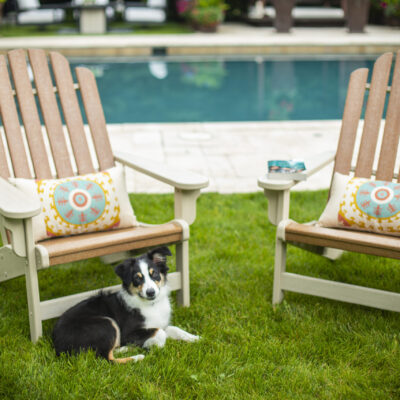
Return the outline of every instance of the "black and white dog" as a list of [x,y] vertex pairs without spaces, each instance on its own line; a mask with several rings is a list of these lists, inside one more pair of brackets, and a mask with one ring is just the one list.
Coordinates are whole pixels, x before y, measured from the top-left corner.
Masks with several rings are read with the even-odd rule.
[[140,355],[124,358],[114,358],[114,350],[127,344],[132,344],[146,348],[155,345],[163,348],[167,338],[192,342],[197,341],[199,337],[188,333],[178,327],[170,326],[171,308],[169,298],[169,290],[166,279],[168,268],[165,257],[172,255],[168,247],[161,247],[148,252],[140,257],[127,259],[116,267],[115,271],[122,280],[122,287],[120,291],[113,293],[107,293],[103,292],[79,303],[65,312],[56,323],[53,332],[53,340],[57,355],[63,352],[72,353],[84,350],[92,349],[100,356],[110,361],[121,363],[142,360],[144,356]]

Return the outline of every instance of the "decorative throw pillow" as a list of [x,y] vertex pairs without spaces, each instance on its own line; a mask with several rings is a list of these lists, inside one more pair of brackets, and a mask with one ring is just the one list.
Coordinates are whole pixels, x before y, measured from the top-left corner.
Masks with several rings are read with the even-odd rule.
[[41,240],[53,237],[78,234],[99,231],[136,226],[137,222],[130,203],[126,189],[124,171],[123,166],[116,166],[105,171],[67,178],[59,179],[37,180],[17,178],[10,178],[10,182],[27,194],[37,196],[42,207],[42,212],[33,218],[33,228],[35,241]]
[[362,178],[349,177],[335,172],[331,190],[331,196],[325,209],[319,220],[320,226],[329,227],[339,227],[393,235],[400,235],[400,184],[389,181],[381,181]]

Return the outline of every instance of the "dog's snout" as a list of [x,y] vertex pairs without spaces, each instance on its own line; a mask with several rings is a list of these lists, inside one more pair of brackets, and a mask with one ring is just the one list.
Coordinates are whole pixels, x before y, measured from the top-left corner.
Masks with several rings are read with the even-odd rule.
[[148,288],[146,291],[146,296],[149,298],[153,298],[155,295],[155,289],[153,288]]

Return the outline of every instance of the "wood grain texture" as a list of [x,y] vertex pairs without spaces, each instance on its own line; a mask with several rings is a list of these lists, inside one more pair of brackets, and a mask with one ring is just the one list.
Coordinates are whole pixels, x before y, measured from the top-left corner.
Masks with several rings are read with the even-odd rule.
[[110,231],[72,236],[47,240],[37,243],[45,247],[49,255],[50,265],[56,265],[61,263],[70,262],[93,257],[96,257],[121,251],[145,248],[158,245],[175,243],[182,240],[182,228],[178,223],[171,222],[162,225],[158,225],[142,227],[136,227]]
[[364,121],[364,125],[355,172],[355,176],[365,178],[371,178],[379,132],[387,91],[389,77],[393,55],[392,53],[385,53],[377,59],[374,66]]
[[21,49],[9,51],[8,56],[11,71],[13,78],[20,111],[26,135],[33,167],[35,173],[35,177],[41,179],[48,179],[52,177],[43,137],[42,129],[38,112],[28,72],[28,68],[26,60],[26,52]]
[[95,171],[91,158],[88,145],[85,134],[83,121],[76,92],[75,92],[73,79],[67,59],[59,53],[55,52],[50,52],[50,58],[64,116],[73,150],[75,160],[79,174],[84,174],[91,173]]
[[351,74],[348,89],[343,115],[342,123],[337,152],[335,160],[334,172],[338,172],[347,175],[350,171],[359,121],[360,119],[364,100],[365,88],[368,76],[368,69],[363,68],[356,70]]
[[101,170],[113,167],[114,165],[114,160],[111,145],[109,139],[103,110],[94,75],[89,69],[80,67],[75,69],[81,93],[86,115],[94,144],[99,165]]
[[[11,160],[14,176],[20,178],[32,178],[25,149],[17,111],[12,90],[11,82],[9,76],[5,57],[1,54],[0,59],[0,110],[8,148]],[[4,164],[4,159],[0,161],[2,162],[1,172],[3,176],[6,175],[10,176],[7,165],[8,164]]]
[[360,232],[342,229],[335,229],[318,227],[311,225],[305,225],[294,223],[287,224],[285,231],[285,240],[289,242],[303,243],[318,246],[334,248],[361,253],[400,259],[400,238],[386,235],[364,232]]
[[[6,178],[10,177],[10,173],[7,160],[6,153],[3,143],[3,142],[1,139],[1,134],[0,136],[0,177],[5,178]],[[0,114],[1,116],[1,112],[0,110]]]
[[29,49],[28,53],[34,76],[35,83],[38,94],[40,105],[48,136],[52,154],[58,177],[60,178],[72,176],[74,175],[62,125],[62,121],[58,107],[56,98],[45,52],[40,49]]
[[376,179],[381,180],[392,180],[393,178],[399,140],[400,134],[400,50],[397,54],[396,60],[393,72],[393,77],[391,85],[391,90],[386,114],[386,118],[384,132],[377,171],[376,175]]

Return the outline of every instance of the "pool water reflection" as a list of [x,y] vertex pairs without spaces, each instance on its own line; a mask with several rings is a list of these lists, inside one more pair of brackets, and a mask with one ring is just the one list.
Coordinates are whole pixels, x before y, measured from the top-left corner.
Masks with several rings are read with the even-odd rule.
[[361,58],[317,59],[270,59],[255,57],[245,60],[175,60],[155,59],[144,61],[134,61],[108,62],[104,59],[97,61],[87,61],[71,60],[72,67],[85,65],[95,72],[106,117],[107,123],[161,122],[249,121],[304,120],[341,119],[349,77],[354,69],[362,67],[371,68],[374,60]]

